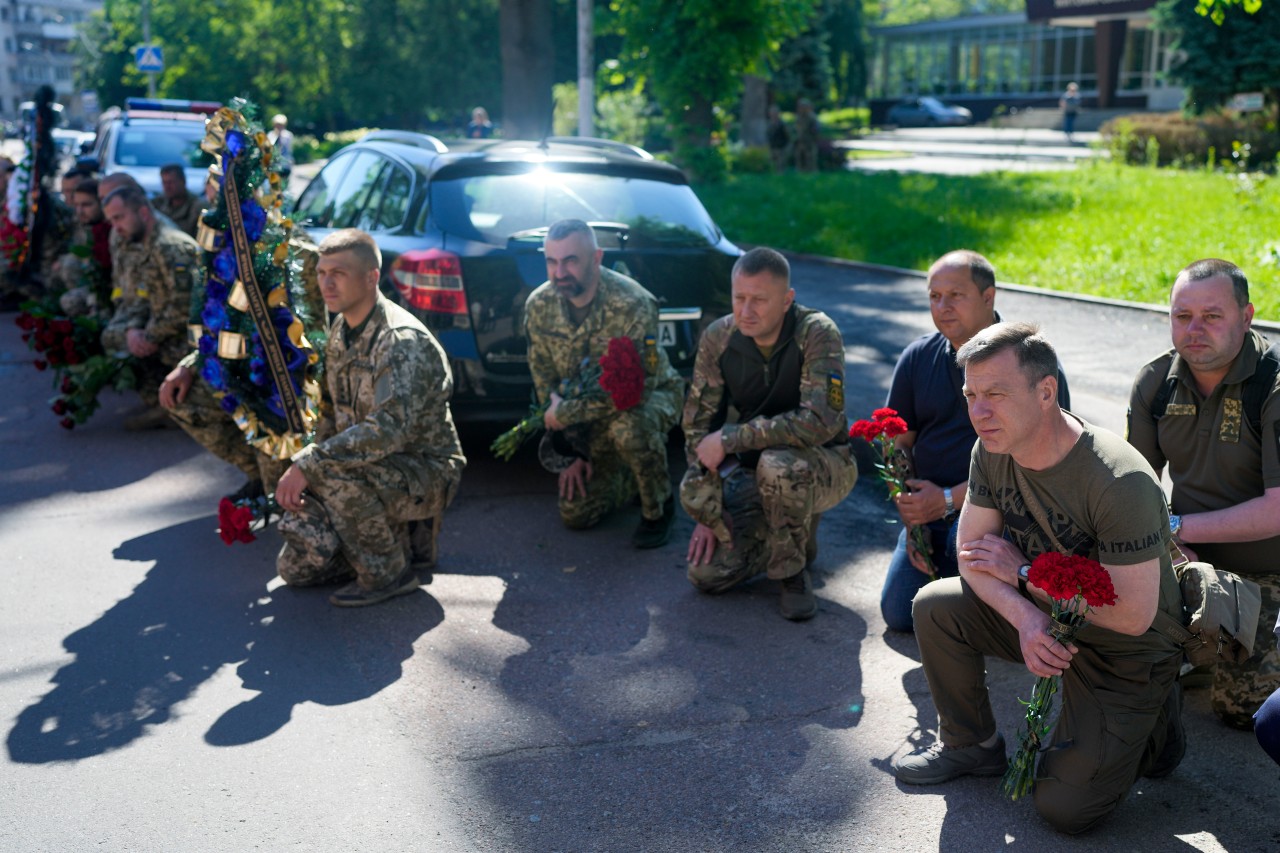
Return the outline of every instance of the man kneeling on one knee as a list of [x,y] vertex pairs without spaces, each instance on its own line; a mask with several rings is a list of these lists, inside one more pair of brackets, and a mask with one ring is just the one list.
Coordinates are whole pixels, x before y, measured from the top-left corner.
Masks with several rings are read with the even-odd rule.
[[442,347],[417,319],[379,294],[381,254],[373,239],[362,231],[347,229],[330,234],[319,244],[318,280],[326,308],[336,315],[326,348],[326,379],[333,406],[317,427],[315,442],[293,456],[293,464],[280,479],[274,497],[286,512],[278,527],[286,542],[277,560],[279,574],[289,585],[309,585],[356,578],[331,596],[337,606],[367,606],[417,589],[420,580],[410,562],[410,523],[430,518],[436,533],[442,513],[456,491],[465,462],[448,404],[453,382]]
[[[1158,611],[1180,618],[1181,595],[1170,563],[1168,515],[1160,485],[1147,461],[1120,437],[1086,423],[1057,405],[1057,354],[1034,325],[1002,323],[981,330],[958,351],[969,415],[979,439],[973,450],[967,497],[958,525],[960,576],[927,584],[914,600],[913,615],[922,664],[939,717],[939,742],[895,761],[896,778],[907,784],[936,784],[966,775],[996,776],[1006,770],[1005,742],[996,728],[985,680],[985,655],[1023,663],[1033,676],[1061,676],[1061,714],[1040,758],[1034,790],[1035,807],[1056,829],[1073,834],[1090,828],[1116,807],[1138,777],[1170,774],[1182,758],[1181,695],[1174,683],[1182,657],[1179,645],[1151,627]],[[1063,551],[1100,561],[1111,575],[1117,603],[1095,610],[1073,644],[1064,647],[1050,632],[1049,596],[1028,581],[1029,562],[1045,552]]]
[[732,273],[733,314],[715,321],[702,336],[683,416],[689,467],[681,486],[681,502],[697,522],[688,550],[688,578],[700,591],[718,593],[761,573],[782,583],[781,613],[787,619],[805,620],[817,613],[808,566],[815,554],[818,516],[844,499],[856,483],[857,469],[850,452],[844,408],[844,347],[838,327],[825,314],[795,304],[787,260],[776,251],[761,246],[738,258]]

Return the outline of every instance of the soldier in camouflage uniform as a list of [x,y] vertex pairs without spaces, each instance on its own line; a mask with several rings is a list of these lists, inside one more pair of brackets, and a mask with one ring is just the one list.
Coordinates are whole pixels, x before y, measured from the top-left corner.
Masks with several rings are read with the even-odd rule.
[[190,351],[187,329],[193,278],[200,260],[200,247],[191,237],[158,221],[140,188],[124,185],[108,193],[102,208],[120,242],[120,251],[113,255],[113,280],[119,293],[112,316],[102,334],[102,344],[108,355],[131,355],[140,360],[136,372],[139,394],[152,411],[125,424],[135,429],[165,425],[169,420],[158,407],[159,387],[166,375]]
[[181,164],[173,163],[161,167],[162,193],[151,199],[154,209],[170,218],[178,228],[194,238],[201,215],[206,205],[202,197],[189,191],[187,187],[185,170]]
[[[544,456],[548,468],[559,473],[559,509],[563,524],[572,529],[587,529],[639,493],[643,517],[631,541],[638,548],[656,548],[667,542],[674,510],[666,453],[666,436],[676,423],[684,384],[657,343],[658,311],[655,297],[631,279],[601,267],[602,255],[591,227],[580,220],[563,220],[552,225],[544,243],[549,280],[533,291],[526,302],[525,328],[529,343],[529,363],[539,403],[549,404],[545,418]],[[610,338],[629,337],[635,344],[646,370],[644,398],[639,405],[620,413],[609,399],[562,399],[556,390],[564,380],[574,380],[585,360],[596,361],[606,352]]]
[[112,263],[109,246],[112,229],[102,212],[101,203],[97,195],[98,182],[92,178],[79,181],[68,197],[76,216],[77,224],[72,237],[72,246],[80,253],[67,252],[55,265],[56,276],[66,291],[60,298],[60,307],[69,316],[99,315],[106,319],[110,314],[110,275]]
[[[1132,388],[1127,437],[1159,474],[1167,463],[1171,481],[1172,530],[1183,552],[1255,581],[1262,591],[1262,608],[1252,657],[1243,664],[1217,663],[1212,679],[1211,706],[1227,725],[1246,730],[1253,728],[1253,714],[1280,685],[1280,652],[1270,634],[1280,611],[1280,393],[1274,359],[1280,357],[1280,349],[1268,350],[1267,341],[1250,327],[1254,312],[1244,272],[1230,262],[1212,259],[1192,263],[1178,275],[1171,290],[1170,313],[1173,348],[1142,368]],[[1163,410],[1155,402],[1163,389]]]
[[280,575],[289,585],[312,585],[356,577],[329,598],[337,606],[366,606],[416,590],[420,581],[410,561],[410,521],[433,519],[433,532],[456,491],[465,462],[448,405],[453,383],[443,348],[416,318],[381,296],[378,287],[381,255],[373,239],[363,232],[348,228],[329,235],[319,245],[318,277],[326,308],[339,315],[331,328],[326,353],[325,376],[333,406],[318,425],[314,443],[297,453],[275,489],[276,500],[286,512],[278,527],[286,542],[276,561]]
[[[839,330],[826,314],[794,304],[787,261],[772,249],[755,248],[737,260],[732,277],[734,313],[713,323],[702,336],[683,419],[689,468],[681,487],[681,501],[698,523],[690,540],[687,577],[702,592],[719,593],[762,572],[782,583],[781,612],[789,620],[809,619],[817,612],[808,566],[815,554],[818,516],[844,499],[856,483],[857,471],[848,442],[844,402],[844,347]],[[738,414],[735,421],[729,421],[730,407]]]
[[794,139],[793,146],[795,167],[798,172],[813,172],[818,170],[818,163],[820,143],[820,131],[819,124],[811,103],[806,99],[800,99],[797,103],[795,115]]

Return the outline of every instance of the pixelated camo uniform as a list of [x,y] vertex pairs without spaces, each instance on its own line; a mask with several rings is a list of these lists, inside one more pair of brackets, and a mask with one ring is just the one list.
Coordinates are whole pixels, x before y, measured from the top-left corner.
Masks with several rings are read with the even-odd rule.
[[[704,591],[719,592],[762,572],[778,580],[802,571],[815,515],[832,508],[847,496],[858,474],[847,441],[847,421],[844,410],[844,346],[839,330],[826,314],[796,305],[787,312],[779,338],[768,356],[738,330],[731,314],[713,323],[703,335],[682,417],[689,468],[681,484],[681,502],[695,519],[715,530],[721,541],[709,565],[688,567],[690,581]],[[742,465],[724,479],[702,467],[695,454],[700,440],[720,428],[727,461],[737,458]],[[726,548],[722,514],[731,517],[733,549]],[[741,410],[739,423],[728,421],[730,406]]]
[[190,349],[187,326],[193,281],[199,267],[201,251],[194,239],[176,229],[157,222],[148,236],[138,243],[120,243],[119,251],[113,257],[113,281],[119,289],[112,316],[102,334],[102,344],[108,355],[128,355],[127,334],[130,329],[142,329],[148,341],[159,347],[155,355],[141,360],[143,376],[139,378],[138,390],[146,401],[154,406],[159,385],[165,375],[185,357]]
[[380,295],[364,328],[348,345],[345,319],[339,316],[332,326],[326,350],[326,379],[333,406],[317,427],[315,442],[293,456],[293,462],[307,478],[306,506],[300,513],[286,512],[278,527],[286,542],[276,562],[281,577],[291,585],[323,583],[355,575],[363,589],[377,589],[395,581],[406,567],[409,521],[438,517],[454,497],[465,462],[448,404],[453,382],[442,347],[418,320]]
[[599,360],[613,337],[631,338],[647,371],[643,403],[620,413],[608,398],[568,400],[557,409],[557,418],[568,428],[585,427],[593,472],[584,496],[558,501],[562,521],[571,528],[588,528],[639,493],[644,518],[658,519],[671,492],[666,453],[666,436],[676,423],[685,384],[657,343],[658,307],[656,298],[632,279],[602,267],[598,291],[583,321],[575,327],[569,313],[568,301],[548,281],[529,294],[525,310],[525,332],[529,342],[529,364],[539,402],[545,403],[563,380],[575,378],[584,359]]

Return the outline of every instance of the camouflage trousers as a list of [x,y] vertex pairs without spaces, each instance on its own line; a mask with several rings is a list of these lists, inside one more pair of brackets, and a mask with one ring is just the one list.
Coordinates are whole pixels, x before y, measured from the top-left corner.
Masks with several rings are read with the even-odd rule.
[[831,448],[773,448],[762,453],[754,471],[739,467],[723,481],[723,513],[728,516],[733,548],[718,544],[711,561],[705,565],[688,565],[688,580],[704,592],[721,592],[764,572],[773,580],[793,576],[804,569],[810,536],[815,533],[816,516],[838,505],[856,484],[857,468],[847,446]]
[[401,575],[411,557],[410,523],[423,519],[439,519],[455,493],[459,476],[443,470],[423,495],[411,495],[404,475],[393,465],[383,463],[341,469],[309,481],[302,512],[286,512],[277,526],[285,542],[277,558],[277,570],[287,584],[297,586],[321,584],[356,577],[362,589],[377,589],[392,583]]
[[643,517],[656,520],[662,516],[664,505],[672,493],[667,461],[667,435],[676,423],[681,402],[676,394],[660,390],[652,393],[644,404],[590,425],[588,454],[592,467],[592,477],[586,484],[585,495],[577,495],[571,500],[559,499],[558,507],[563,523],[571,529],[584,529],[592,527],[613,511],[624,505],[639,493]]
[[1280,574],[1251,575],[1247,578],[1260,586],[1262,601],[1253,654],[1243,663],[1219,663],[1215,666],[1211,690],[1211,705],[1214,712],[1228,725],[1236,729],[1252,730],[1254,714],[1274,691],[1280,688],[1280,649],[1273,633],[1280,610]]
[[276,483],[289,465],[288,460],[278,460],[260,452],[247,442],[245,435],[232,418],[221,406],[212,388],[202,378],[196,377],[185,399],[170,410],[171,417],[188,434],[211,453],[242,471],[251,480],[261,480],[267,493],[273,492]]

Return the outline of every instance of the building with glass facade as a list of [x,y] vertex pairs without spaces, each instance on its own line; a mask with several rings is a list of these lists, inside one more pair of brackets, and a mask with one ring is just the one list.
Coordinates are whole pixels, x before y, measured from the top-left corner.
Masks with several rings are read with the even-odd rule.
[[934,95],[971,109],[980,121],[1002,108],[1006,110],[1054,106],[1068,82],[1078,82],[1086,106],[1168,110],[1178,108],[1183,92],[1162,78],[1170,60],[1170,35],[1154,31],[1149,11],[1155,2],[1095,3],[1077,0],[1028,0],[1027,14],[975,16],[895,27],[873,28],[873,55],[869,86],[874,121],[893,103],[911,96]]

